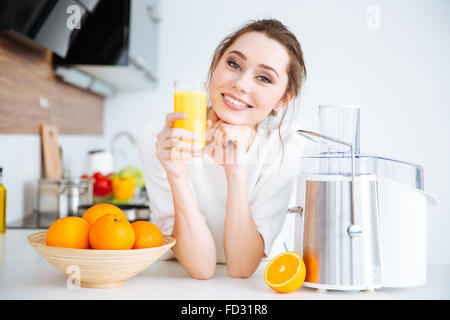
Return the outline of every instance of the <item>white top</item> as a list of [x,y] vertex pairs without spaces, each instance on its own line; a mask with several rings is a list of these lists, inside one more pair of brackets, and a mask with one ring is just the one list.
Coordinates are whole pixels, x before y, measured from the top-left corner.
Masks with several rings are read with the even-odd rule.
[[[428,274],[427,283],[422,286],[407,288],[381,288],[373,294],[366,292],[355,292],[329,291],[325,294],[319,293],[314,289],[304,286],[286,296],[271,290],[264,281],[264,271],[268,261],[262,261],[252,277],[246,278],[233,278],[231,282],[226,265],[217,265],[214,277],[207,281],[199,281],[191,277],[177,261],[164,261],[158,260],[140,273],[127,280],[125,285],[117,288],[104,290],[81,287],[77,290],[72,276],[66,275],[45,260],[26,240],[28,235],[45,230],[8,228],[5,234],[0,234],[0,300],[40,299],[57,300],[63,299],[74,300],[120,299],[179,300],[254,300],[257,304],[257,300],[406,300],[430,299],[443,300],[450,300],[450,264],[432,264],[427,266]],[[180,307],[176,312],[165,318],[181,318]],[[220,313],[216,307],[215,315],[225,314],[225,309]],[[230,314],[229,318],[235,318]]]
[[[293,129],[282,134],[284,146],[284,157],[281,167],[282,147],[277,128],[260,124],[253,143],[248,151],[246,168],[247,192],[250,210],[258,230],[264,241],[264,253],[268,257],[274,241],[280,232],[290,203],[291,197],[295,194],[296,178],[299,168],[301,150],[303,146],[302,141]],[[153,223],[159,227],[163,234],[171,235],[174,222],[174,209],[172,195],[165,171],[155,154],[155,146],[157,133],[161,131],[165,122],[165,114],[154,117],[148,118],[138,130],[137,139],[138,148],[145,182],[148,194]],[[217,257],[217,262],[225,264],[225,257],[223,241],[227,191],[227,183],[224,168],[206,154],[201,158],[193,158],[189,165],[190,180],[193,193],[196,198],[199,210],[205,219],[215,241]]]

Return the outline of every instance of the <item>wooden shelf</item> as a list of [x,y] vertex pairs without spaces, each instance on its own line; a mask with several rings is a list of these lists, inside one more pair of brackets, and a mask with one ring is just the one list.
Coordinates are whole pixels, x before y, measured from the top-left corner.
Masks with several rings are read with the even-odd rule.
[[40,124],[47,124],[56,126],[60,134],[76,134],[99,135],[103,134],[103,123],[104,97],[95,93],[78,88],[64,82],[54,75],[52,64],[52,53],[48,49],[36,46],[31,46],[23,41],[20,37],[8,32],[0,32],[0,134],[39,134]]

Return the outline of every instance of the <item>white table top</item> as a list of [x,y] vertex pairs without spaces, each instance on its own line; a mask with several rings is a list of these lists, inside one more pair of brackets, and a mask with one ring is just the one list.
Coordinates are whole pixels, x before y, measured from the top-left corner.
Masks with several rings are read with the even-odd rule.
[[139,274],[127,280],[124,286],[106,289],[79,288],[71,289],[66,286],[67,276],[55,268],[36,252],[28,243],[26,239],[29,234],[42,231],[31,229],[10,229],[4,234],[0,235],[0,299],[128,299],[185,300],[270,300],[275,299],[298,300],[345,300],[356,299],[360,300],[395,299],[450,299],[450,265],[429,265],[427,283],[423,286],[411,288],[381,288],[372,293],[366,292],[353,292],[331,291],[320,293],[315,289],[303,287],[293,293],[281,294],[274,291],[265,284],[263,274],[267,261],[263,261],[257,271],[248,279],[229,278],[225,264],[218,264],[213,278],[209,280],[200,280],[192,279],[176,260],[158,261]]

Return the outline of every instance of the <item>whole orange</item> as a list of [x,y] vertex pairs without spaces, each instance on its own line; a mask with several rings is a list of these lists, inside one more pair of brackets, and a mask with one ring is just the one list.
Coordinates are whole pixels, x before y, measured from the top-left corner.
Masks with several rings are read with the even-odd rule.
[[92,249],[113,250],[127,250],[132,248],[135,241],[135,232],[128,220],[118,213],[114,213],[110,214],[107,214],[99,218],[91,225],[89,233],[89,241]]
[[88,222],[82,218],[70,216],[61,218],[52,223],[46,234],[46,241],[47,245],[52,246],[70,248],[85,249],[89,249],[89,234],[90,226]]
[[161,246],[163,243],[163,236],[161,232],[157,226],[150,222],[146,221],[136,221],[131,224],[135,232],[135,241],[133,247],[133,249],[149,248],[154,247]]
[[128,219],[127,218],[123,211],[118,207],[112,204],[106,203],[100,203],[90,207],[90,208],[85,211],[82,217],[84,219],[90,223],[91,225],[94,224],[97,219],[106,214],[112,213],[116,213],[122,216],[122,218]]

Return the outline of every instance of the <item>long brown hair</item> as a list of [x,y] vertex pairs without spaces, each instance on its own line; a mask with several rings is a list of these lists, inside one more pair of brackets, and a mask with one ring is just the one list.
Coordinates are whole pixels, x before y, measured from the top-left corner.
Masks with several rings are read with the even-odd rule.
[[[281,99],[284,100],[290,99],[293,101],[299,96],[303,83],[306,78],[306,69],[303,57],[301,46],[295,35],[284,25],[280,21],[273,19],[263,19],[259,20],[251,21],[226,37],[221,41],[215,50],[213,56],[210,66],[208,76],[208,80],[210,83],[214,69],[227,49],[242,35],[251,32],[259,32],[276,41],[285,47],[290,59],[287,70],[288,82],[284,93]],[[286,106],[278,128],[278,132],[283,148],[283,158],[284,156],[284,145],[280,129],[287,111]]]

